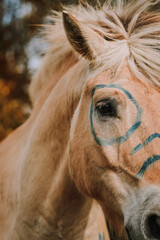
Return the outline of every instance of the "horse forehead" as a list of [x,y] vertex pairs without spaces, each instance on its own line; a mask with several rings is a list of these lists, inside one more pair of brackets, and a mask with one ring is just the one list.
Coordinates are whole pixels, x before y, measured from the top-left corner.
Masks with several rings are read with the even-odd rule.
[[98,69],[94,70],[93,73],[92,77],[89,77],[85,87],[85,89],[87,92],[91,92],[96,85],[104,84],[108,85],[113,84],[117,84],[126,85],[127,83],[131,86],[136,84],[136,86],[140,84],[140,81],[135,77],[131,74],[127,61],[124,61],[124,63],[115,79],[113,68],[111,69],[106,69],[102,67],[102,70]]
[[112,88],[112,89],[116,88],[117,85],[117,90],[122,92],[123,94],[123,91],[119,90],[122,88],[129,91],[129,92],[133,93],[138,96],[139,96],[143,93],[141,92],[148,94],[149,90],[150,92],[150,88],[149,86],[145,86],[139,81],[137,79],[135,80],[131,77],[128,75],[122,75],[116,78],[117,79],[112,78],[112,77],[108,71],[104,71],[100,73],[88,80],[85,87],[85,92],[87,96],[89,93],[90,97],[93,90],[96,86],[101,85],[106,85],[105,90],[109,89],[109,85],[110,86],[116,86]]

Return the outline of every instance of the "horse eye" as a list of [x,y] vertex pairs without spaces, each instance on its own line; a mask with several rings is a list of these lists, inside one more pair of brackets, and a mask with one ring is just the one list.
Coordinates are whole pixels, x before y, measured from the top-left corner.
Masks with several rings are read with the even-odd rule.
[[97,102],[96,106],[96,110],[100,118],[101,117],[117,117],[117,110],[116,106],[117,104],[116,100],[112,100],[108,99],[110,100],[104,100]]

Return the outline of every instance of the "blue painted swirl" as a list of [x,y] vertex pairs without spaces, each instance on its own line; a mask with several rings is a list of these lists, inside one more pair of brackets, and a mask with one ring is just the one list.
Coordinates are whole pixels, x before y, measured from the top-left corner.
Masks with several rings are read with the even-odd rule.
[[[119,85],[109,85],[101,84],[94,87],[91,94],[92,100],[90,110],[90,117],[91,131],[93,135],[96,142],[101,146],[105,146],[109,145],[120,144],[126,142],[130,137],[138,128],[141,124],[142,109],[140,107],[137,102],[130,93],[130,92],[126,90],[122,87]],[[93,114],[94,108],[93,101],[93,97],[96,90],[100,89],[102,88],[114,88],[119,89],[124,92],[127,97],[135,106],[137,110],[137,114],[136,119],[132,126],[128,129],[124,135],[116,138],[110,138],[99,139],[95,132],[94,128],[93,119]],[[154,163],[160,160],[160,155],[154,155],[150,157],[145,161],[144,162],[141,168],[137,174],[136,175],[137,178],[142,178],[144,175],[147,169]],[[160,138],[160,134],[159,133],[155,133],[151,135],[144,141],[145,142],[139,144],[131,151],[131,155],[133,155],[137,152],[139,151],[148,144],[152,142],[155,138]],[[99,234],[99,240],[102,240],[101,234]]]
[[[99,145],[104,146],[110,145],[119,144],[123,143],[129,139],[131,135],[135,132],[140,125],[141,123],[142,110],[135,99],[133,97],[130,93],[130,92],[126,90],[122,87],[119,85],[109,85],[102,84],[95,86],[92,91],[91,98],[92,96],[92,101],[90,111],[90,117],[91,131],[93,135],[95,140]],[[99,139],[95,132],[94,128],[93,119],[93,113],[94,109],[93,102],[93,97],[96,90],[100,89],[102,88],[115,88],[120,90],[124,92],[127,97],[135,106],[137,110],[137,114],[136,119],[132,126],[128,129],[124,135],[116,138],[114,138],[108,139],[110,138]]]

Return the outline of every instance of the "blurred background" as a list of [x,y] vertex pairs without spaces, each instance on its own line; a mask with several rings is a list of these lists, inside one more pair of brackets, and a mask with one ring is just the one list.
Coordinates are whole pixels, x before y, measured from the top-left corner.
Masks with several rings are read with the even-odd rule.
[[[0,0],[0,141],[4,139],[7,135],[28,118],[31,110],[31,104],[27,92],[28,85],[33,74],[39,66],[46,45],[40,37],[38,31],[39,27],[34,25],[43,24],[47,21],[45,17],[50,14],[52,9],[57,10],[61,10],[61,4],[78,4],[78,0]],[[94,5],[97,0],[86,0],[90,3]]]

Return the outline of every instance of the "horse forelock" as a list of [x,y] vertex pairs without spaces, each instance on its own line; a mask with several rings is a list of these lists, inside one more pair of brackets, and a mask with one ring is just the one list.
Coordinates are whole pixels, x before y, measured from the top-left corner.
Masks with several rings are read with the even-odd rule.
[[[104,69],[109,69],[117,76],[124,62],[127,58],[128,65],[133,75],[134,75],[143,81],[147,81],[158,86],[160,86],[159,74],[160,70],[160,12],[155,10],[159,1],[145,0],[138,1],[134,0],[127,1],[121,0],[115,1],[107,1],[101,6],[95,7],[95,8],[88,4],[80,4],[76,6],[65,7],[65,9],[78,19],[78,20],[97,32],[106,39],[106,44],[108,41],[108,45],[113,47],[109,48],[98,58],[96,66],[98,70],[100,66]],[[62,16],[61,12],[57,12],[53,11],[53,15],[49,17],[53,24],[45,26],[45,33],[46,39],[50,42],[50,46],[49,50],[46,54],[46,58],[41,68],[38,72],[50,64],[50,69],[47,71],[44,70],[45,74],[45,78],[37,74],[37,76],[31,85],[31,92],[39,91],[50,79],[49,75],[51,75],[54,70],[59,71],[59,69],[55,67],[64,60],[64,56],[68,56],[75,55],[75,59],[78,59],[78,55],[74,51],[67,38],[64,30]],[[49,63],[54,63],[54,66],[53,66]],[[85,60],[83,64],[87,64]]]

